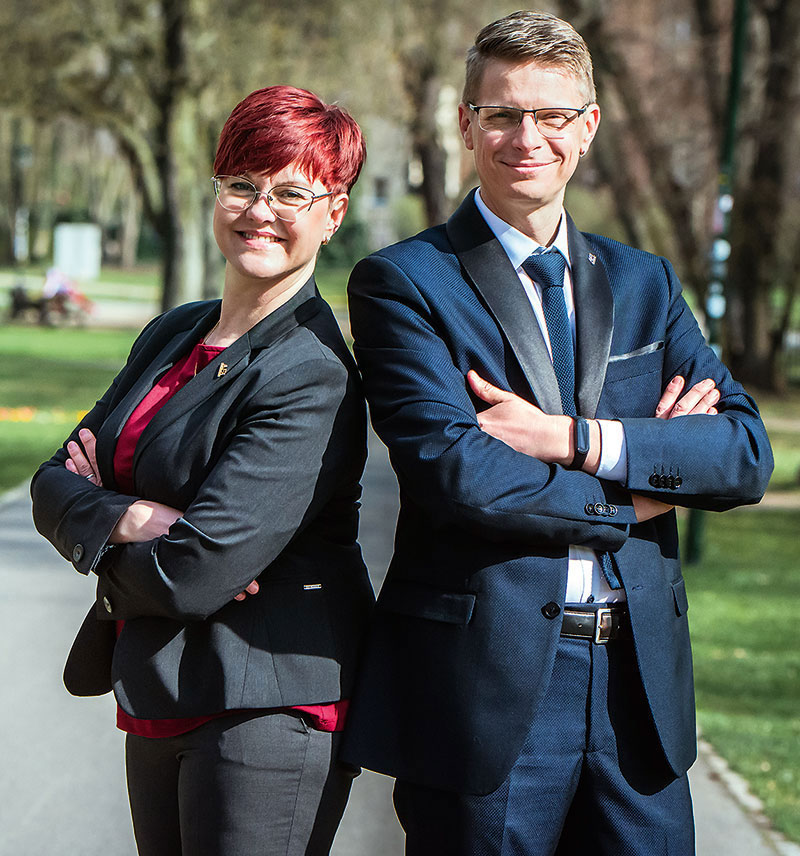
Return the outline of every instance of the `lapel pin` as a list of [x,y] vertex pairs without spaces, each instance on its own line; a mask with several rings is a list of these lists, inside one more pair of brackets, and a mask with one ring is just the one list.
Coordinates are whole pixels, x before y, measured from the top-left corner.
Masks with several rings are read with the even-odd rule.
[[225,375],[228,370],[228,366],[225,362],[221,362],[218,369],[216,377],[219,378]]
[[596,262],[596,255],[592,253],[588,253],[588,259],[589,261],[593,266]]

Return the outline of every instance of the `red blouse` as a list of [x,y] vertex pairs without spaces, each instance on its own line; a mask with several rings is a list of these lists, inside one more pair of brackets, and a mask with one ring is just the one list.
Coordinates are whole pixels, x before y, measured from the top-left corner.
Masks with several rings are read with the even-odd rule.
[[[201,342],[197,344],[187,356],[175,364],[155,385],[133,412],[122,430],[117,444],[113,463],[116,482],[121,492],[134,494],[132,467],[136,445],[145,427],[171,396],[175,393],[225,349],[207,345]],[[117,727],[125,732],[144,737],[170,737],[188,732],[213,719],[230,714],[235,711],[223,711],[216,714],[196,717],[149,720],[134,718],[117,706]],[[289,709],[301,711],[309,715],[315,728],[322,731],[339,731],[343,729],[348,703],[347,699],[324,705],[297,706]],[[120,620],[117,625],[118,636],[124,623]]]

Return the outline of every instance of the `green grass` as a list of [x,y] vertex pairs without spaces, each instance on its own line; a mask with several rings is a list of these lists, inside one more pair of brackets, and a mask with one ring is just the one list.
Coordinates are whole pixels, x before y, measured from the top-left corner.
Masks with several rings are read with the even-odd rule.
[[800,597],[800,569],[796,560],[800,511],[742,509],[722,515],[707,514],[704,560],[685,569],[690,596],[690,623],[693,641],[699,724],[705,737],[735,770],[747,779],[776,827],[793,840],[800,841],[800,655],[800,626],[796,619],[794,605]]
[[123,363],[137,332],[129,330],[86,330],[7,326],[0,328],[0,491],[10,488],[30,477],[40,463],[51,456],[79,420],[81,412],[90,408],[107,387]]
[[775,458],[775,468],[770,483],[770,490],[792,490],[800,492],[800,431],[792,431],[768,428],[768,432]]
[[775,458],[775,468],[770,484],[770,490],[789,490],[800,491],[800,394],[794,389],[791,394],[782,396],[759,396],[758,401],[772,445]]

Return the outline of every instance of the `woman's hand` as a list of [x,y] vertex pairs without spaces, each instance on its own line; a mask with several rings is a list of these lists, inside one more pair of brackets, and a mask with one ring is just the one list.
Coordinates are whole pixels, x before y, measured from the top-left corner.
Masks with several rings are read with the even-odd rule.
[[[144,500],[137,500],[128,507],[117,523],[109,538],[109,543],[114,544],[142,542],[152,540],[168,533],[169,529],[174,522],[183,516],[183,512],[161,503]],[[249,595],[256,595],[259,590],[259,584],[255,580],[248,585],[244,591],[234,597],[235,601],[243,601]]]
[[152,540],[166,534],[173,523],[182,516],[183,512],[161,503],[145,500],[137,500],[128,507],[118,521],[109,538],[109,543],[115,544],[141,542]]
[[70,441],[67,445],[67,450],[70,456],[65,462],[66,469],[85,478],[101,488],[102,482],[97,464],[96,451],[96,440],[91,430],[84,428],[79,431],[79,435],[83,448],[75,441]]
[[234,600],[242,602],[248,594],[253,595],[257,594],[259,590],[259,584],[255,580],[249,584],[244,591],[234,597]]

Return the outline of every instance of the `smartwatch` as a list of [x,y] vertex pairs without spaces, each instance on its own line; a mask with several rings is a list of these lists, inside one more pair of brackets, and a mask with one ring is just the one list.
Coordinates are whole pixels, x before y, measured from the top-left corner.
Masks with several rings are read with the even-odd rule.
[[583,417],[578,416],[574,418],[574,456],[569,468],[575,470],[580,470],[584,464],[590,450],[590,429],[589,422]]

